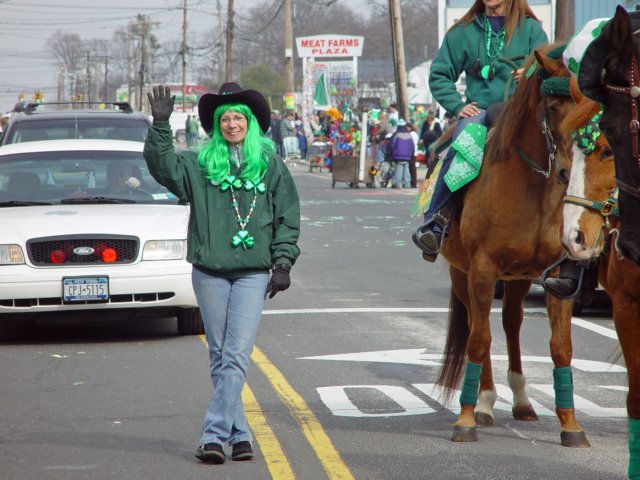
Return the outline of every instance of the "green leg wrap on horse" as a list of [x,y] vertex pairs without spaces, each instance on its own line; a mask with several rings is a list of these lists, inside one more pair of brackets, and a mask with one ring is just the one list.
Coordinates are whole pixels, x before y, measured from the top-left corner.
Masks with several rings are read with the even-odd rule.
[[628,428],[629,432],[628,437],[629,460],[628,469],[628,475],[629,479],[636,480],[640,479],[640,419],[628,419]]
[[460,397],[460,403],[466,405],[476,405],[477,401],[482,365],[473,363],[469,361],[466,366],[462,390]]
[[555,396],[555,402],[556,408],[569,409],[574,409],[573,392],[573,384],[571,366],[554,368],[553,373]]

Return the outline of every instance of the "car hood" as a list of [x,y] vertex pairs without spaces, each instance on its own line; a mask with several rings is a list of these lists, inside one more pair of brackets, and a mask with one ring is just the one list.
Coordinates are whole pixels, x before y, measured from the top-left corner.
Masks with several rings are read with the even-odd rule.
[[3,231],[1,243],[20,243],[32,238],[66,235],[101,234],[137,236],[142,240],[155,239],[186,239],[189,213],[188,207],[183,205],[111,204],[109,205],[61,205],[0,208],[0,222]]

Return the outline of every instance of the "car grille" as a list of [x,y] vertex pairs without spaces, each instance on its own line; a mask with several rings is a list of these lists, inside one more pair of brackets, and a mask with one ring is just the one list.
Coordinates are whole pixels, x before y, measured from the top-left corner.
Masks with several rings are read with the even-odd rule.
[[[106,304],[104,303],[115,304],[127,304],[148,303],[159,302],[176,297],[174,292],[149,292],[151,293],[131,294],[127,294],[111,295],[107,301],[99,301],[101,300],[89,301],[73,302],[73,305]],[[62,297],[50,297],[48,298],[34,298],[6,299],[0,300],[0,307],[19,308],[23,308],[28,309],[34,307],[41,307],[63,305],[68,305],[68,303],[64,303]]]
[[38,266],[54,266],[58,267],[65,266],[86,265],[127,264],[134,262],[138,255],[139,241],[136,237],[126,236],[72,236],[70,237],[49,237],[33,239],[27,242],[28,255],[33,265]]

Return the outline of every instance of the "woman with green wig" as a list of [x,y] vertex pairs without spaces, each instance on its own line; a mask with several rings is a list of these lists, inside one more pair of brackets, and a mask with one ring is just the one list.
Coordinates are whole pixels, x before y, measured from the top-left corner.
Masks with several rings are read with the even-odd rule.
[[275,145],[265,135],[270,123],[270,109],[264,97],[256,90],[243,90],[237,83],[224,83],[217,94],[209,93],[202,96],[198,105],[199,118],[210,139],[195,152],[189,150],[175,153],[169,121],[175,99],[167,86],[157,86],[148,94],[153,120],[144,148],[144,156],[152,176],[175,195],[190,204],[187,259],[193,266],[192,282],[202,318],[208,346],[213,393],[207,409],[196,457],[205,463],[222,464],[226,461],[225,446],[230,444],[232,461],[253,459],[252,436],[245,417],[241,394],[265,299],[290,287],[290,271],[300,253],[297,245],[300,226],[299,198],[295,184],[284,162],[275,152]]

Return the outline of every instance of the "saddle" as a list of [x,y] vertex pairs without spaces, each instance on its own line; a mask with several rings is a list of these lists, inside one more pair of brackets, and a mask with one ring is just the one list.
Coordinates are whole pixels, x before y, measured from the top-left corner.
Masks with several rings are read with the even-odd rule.
[[[437,164],[446,154],[448,149],[451,145],[453,135],[455,131],[456,124],[454,124],[449,126],[445,132],[441,136],[434,144],[427,160],[427,168],[426,179],[430,178]],[[487,108],[485,119],[485,125],[489,132],[486,138],[489,138],[492,129],[496,122],[499,115],[503,109],[505,102],[503,101],[499,101],[494,103]]]

